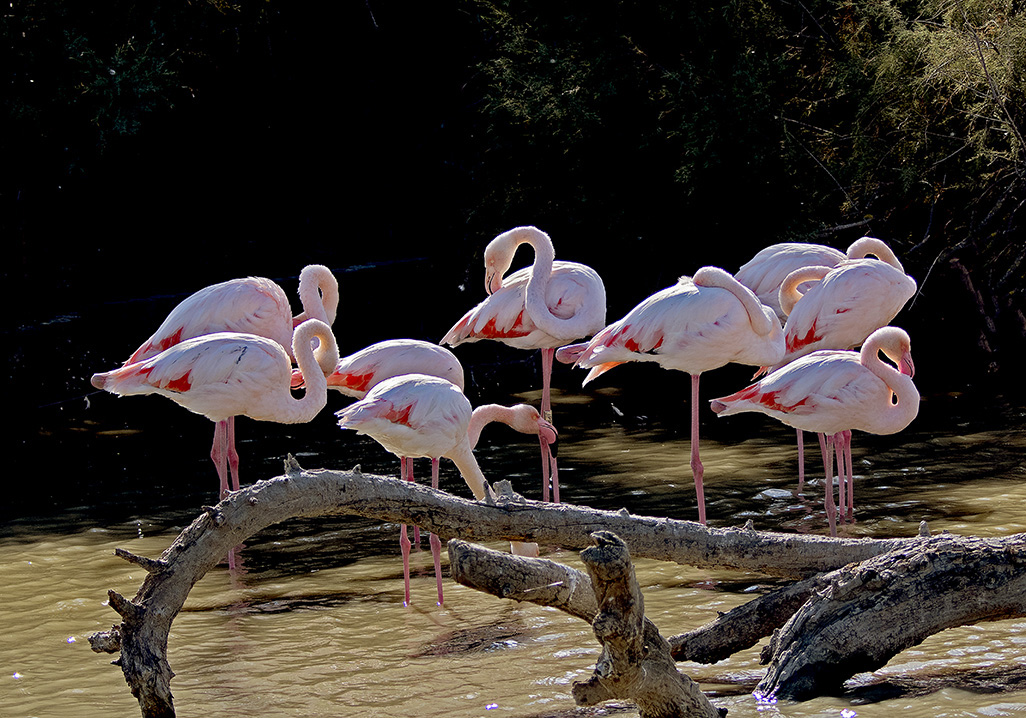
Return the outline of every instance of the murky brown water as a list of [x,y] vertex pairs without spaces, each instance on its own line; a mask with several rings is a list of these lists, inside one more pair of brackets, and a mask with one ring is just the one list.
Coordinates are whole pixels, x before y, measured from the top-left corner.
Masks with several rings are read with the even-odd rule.
[[[446,582],[446,606],[435,608],[428,546],[414,557],[413,608],[404,608],[396,527],[358,519],[338,518],[278,525],[250,541],[243,554],[246,574],[234,578],[222,567],[196,585],[171,634],[170,655],[179,716],[541,716],[575,714],[570,684],[589,675],[599,650],[588,625],[554,610],[504,601]],[[108,497],[103,511],[87,505],[13,520],[0,531],[0,715],[82,718],[138,715],[137,705],[110,657],[91,653],[85,636],[109,627],[118,616],[104,604],[108,587],[132,597],[143,578],[141,570],[112,556],[115,546],[156,557],[214,494],[216,478],[205,457],[208,422],[190,416],[198,432],[177,448],[204,478],[175,497],[150,495],[151,474],[144,447],[157,440],[153,431],[116,436],[105,432],[123,425],[98,416],[81,425],[98,460],[143,492]],[[924,516],[933,530],[999,536],[1026,530],[1025,413],[1013,406],[980,413],[955,396],[925,400],[921,418],[899,437],[855,436],[857,524],[845,530],[852,535],[897,536],[913,534]],[[972,692],[973,678],[1016,672],[1026,661],[1026,618],[947,631],[898,656],[883,670],[856,678],[842,696],[760,707],[750,693],[762,672],[756,647],[713,666],[681,664],[732,717],[883,716],[1002,716],[1026,714],[1026,689],[993,693]],[[639,400],[605,387],[584,400],[565,393],[556,404],[564,501],[693,519],[693,488],[687,466],[686,416],[638,417]],[[758,528],[825,533],[819,481],[797,497],[792,432],[759,417],[730,423],[708,417],[702,448],[711,525],[735,525],[752,518]],[[705,571],[645,560],[636,565],[649,615],[666,635],[689,630],[746,601],[768,581],[757,575]],[[354,435],[338,435],[327,412],[314,428],[295,428],[281,443],[309,468],[348,468],[359,461],[367,471],[394,473],[394,458]],[[507,471],[528,496],[537,496],[537,446],[496,431],[479,448],[486,475]],[[255,423],[240,423],[245,481],[273,475],[278,460],[252,461],[254,454],[283,451],[255,440]],[[467,493],[450,465],[444,468],[443,488]],[[130,402],[95,396],[92,401],[124,413]],[[820,472],[811,440],[807,464],[813,480]],[[579,566],[576,554],[552,550],[552,556]],[[346,403],[334,395],[330,409]]]

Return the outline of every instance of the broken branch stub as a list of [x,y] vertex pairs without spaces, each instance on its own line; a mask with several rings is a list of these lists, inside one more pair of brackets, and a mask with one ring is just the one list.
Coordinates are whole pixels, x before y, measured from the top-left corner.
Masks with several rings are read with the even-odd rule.
[[715,708],[691,679],[677,670],[669,645],[652,622],[644,616],[644,602],[625,543],[612,532],[600,531],[592,534],[594,546],[583,551],[581,555],[588,569],[598,604],[598,611],[592,624],[594,632],[603,649],[591,679],[573,684],[572,693],[578,705],[589,706],[613,699],[629,699],[637,705],[642,718],[719,718],[726,713]]

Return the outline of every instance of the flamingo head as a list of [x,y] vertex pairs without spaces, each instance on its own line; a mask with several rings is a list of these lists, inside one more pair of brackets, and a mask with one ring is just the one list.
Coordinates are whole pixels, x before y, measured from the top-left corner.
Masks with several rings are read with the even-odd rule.
[[305,388],[305,381],[301,370],[297,368],[293,368],[292,370],[290,387],[293,389]]
[[910,350],[906,348],[902,353],[899,363],[899,369],[901,373],[914,378],[915,369]]
[[514,255],[519,244],[517,233],[511,230],[495,237],[486,247],[484,254],[485,276],[485,290],[490,296],[501,288],[504,276],[511,266]]

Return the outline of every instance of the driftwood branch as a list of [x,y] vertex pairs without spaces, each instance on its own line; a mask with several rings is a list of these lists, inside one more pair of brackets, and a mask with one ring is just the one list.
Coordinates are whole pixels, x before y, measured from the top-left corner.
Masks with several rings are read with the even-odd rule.
[[[352,514],[385,521],[417,525],[446,539],[458,537],[475,541],[516,540],[581,550],[590,544],[593,531],[613,531],[630,547],[631,555],[705,567],[722,567],[802,578],[898,549],[910,550],[924,539],[860,540],[777,534],[738,529],[710,529],[693,522],[636,516],[562,504],[556,505],[499,496],[478,503],[420,485],[354,471],[304,471],[290,456],[285,475],[253,485],[206,509],[156,560],[119,551],[123,558],[144,567],[148,574],[132,600],[111,592],[110,605],[123,617],[120,625],[91,639],[95,650],[122,654],[118,662],[145,716],[174,716],[170,682],[173,674],[167,661],[167,639],[171,624],[181,609],[193,585],[239,543],[268,526],[295,517]],[[549,575],[535,576],[536,566],[527,564],[505,573],[505,595],[555,606],[562,595],[568,611],[582,617],[595,615],[596,604],[586,605],[581,597],[589,592],[572,589],[587,584],[587,577],[551,567]],[[519,589],[511,588],[517,575],[523,579]]]
[[767,673],[756,692],[768,697],[803,699],[838,689],[844,681],[859,672],[877,670],[900,651],[917,644],[936,632],[956,626],[1026,615],[1026,534],[999,539],[939,535],[913,547],[843,568],[829,575],[829,586],[818,592],[775,634],[768,649],[772,655]]

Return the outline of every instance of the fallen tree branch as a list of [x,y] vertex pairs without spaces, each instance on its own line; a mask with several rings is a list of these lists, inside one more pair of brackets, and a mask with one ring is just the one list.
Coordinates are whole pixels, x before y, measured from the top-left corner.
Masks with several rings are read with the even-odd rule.
[[830,585],[813,595],[773,638],[767,652],[771,654],[769,670],[757,688],[758,695],[802,700],[838,689],[851,675],[880,668],[897,653],[946,628],[1026,615],[1026,535],[1020,534],[998,540],[940,535],[912,547],[839,569],[828,576]]
[[425,486],[353,471],[304,471],[290,456],[284,476],[257,483],[227,497],[216,506],[208,508],[155,560],[122,552],[123,557],[146,568],[147,575],[132,601],[110,591],[110,604],[124,619],[118,627],[95,637],[96,650],[121,651],[119,663],[144,716],[174,716],[170,682],[173,673],[167,662],[167,638],[171,624],[181,609],[193,585],[235,547],[265,527],[295,517],[353,514],[385,521],[417,525],[444,538],[459,537],[472,540],[516,540],[580,549],[587,546],[593,531],[613,531],[623,539],[634,555],[703,567],[721,567],[799,577],[826,571],[897,548],[914,546],[920,539],[862,540],[778,534],[738,529],[710,529],[693,522],[634,516],[623,510],[616,512],[503,498],[482,502],[467,500]]

